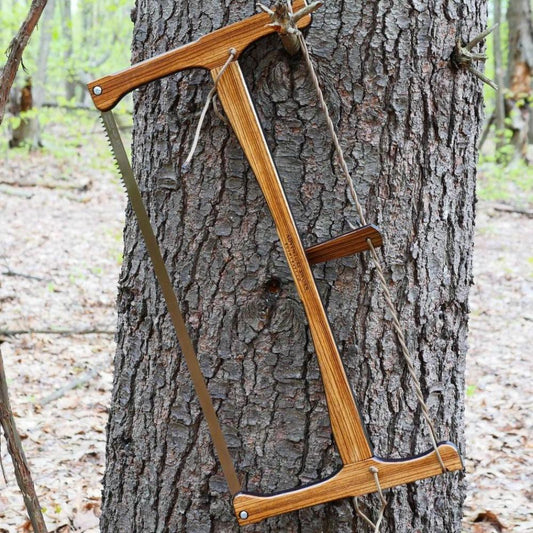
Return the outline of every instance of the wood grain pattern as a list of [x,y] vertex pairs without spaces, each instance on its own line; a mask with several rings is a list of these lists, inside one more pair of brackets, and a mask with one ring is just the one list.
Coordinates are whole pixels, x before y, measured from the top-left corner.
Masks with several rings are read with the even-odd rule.
[[[218,82],[218,95],[230,122],[248,159],[262,190],[273,217],[285,254],[306,313],[321,371],[335,441],[344,464],[351,463],[371,457],[372,452],[329,325],[311,270],[276,169],[262,131],[238,62],[231,63]],[[213,78],[218,75],[219,69],[212,69]]]
[[367,225],[353,230],[340,236],[326,241],[305,249],[308,260],[312,265],[327,261],[344,257],[369,250],[368,240],[370,239],[375,248],[382,246],[383,242],[382,236],[378,228],[372,225]]
[[[253,42],[276,31],[271,27],[267,26],[271,21],[266,13],[261,13],[217,30],[193,42],[176,49],[141,62],[118,73],[104,77],[89,83],[88,87],[95,106],[101,111],[111,110],[120,100],[123,96],[142,85],[185,69],[195,67],[210,69],[222,66],[228,58],[230,49],[234,48],[237,52],[236,58]],[[298,23],[298,27],[303,28],[309,25],[311,21],[311,16],[305,16]],[[293,7],[296,11],[306,5],[305,0],[294,0]],[[100,87],[101,94],[95,94],[94,87]]]
[[[372,466],[378,469],[379,480],[383,489],[388,488],[441,474],[442,470],[434,450],[423,455],[406,460],[385,460],[374,457],[351,464],[345,464],[337,474],[321,482],[289,491],[267,496],[260,496],[244,493],[237,494],[234,499],[234,509],[240,525],[245,525],[261,521],[269,517],[342,498],[359,496],[377,491],[373,474],[369,471]],[[455,446],[449,443],[441,443],[438,449],[449,472],[463,469],[460,456]],[[241,518],[241,513],[246,513],[247,519]]]

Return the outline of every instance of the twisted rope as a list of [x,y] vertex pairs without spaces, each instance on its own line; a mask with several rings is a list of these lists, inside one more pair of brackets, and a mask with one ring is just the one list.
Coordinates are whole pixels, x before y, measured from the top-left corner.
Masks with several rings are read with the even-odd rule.
[[[383,268],[377,252],[370,239],[367,241],[389,312],[392,317],[393,326],[401,348],[401,352],[406,363],[409,374],[411,376],[416,396],[421,407],[422,413],[429,429],[431,442],[443,473],[447,470],[438,448],[436,430],[423,395],[419,378],[416,374],[413,362],[413,358],[407,345],[403,329],[400,323],[399,316],[388,287]],[[298,36],[304,58],[306,64],[319,100],[320,106],[324,114],[329,132],[331,136],[339,162],[359,217],[359,226],[367,224],[363,209],[358,197],[353,180],[349,171],[339,139],[325,100],[323,92],[311,58],[307,44],[301,32],[298,29]]]
[[212,102],[214,106],[215,112],[225,123],[225,119],[221,115],[215,100],[218,82],[222,75],[229,65],[234,59],[237,54],[237,50],[234,48],[229,49],[229,57],[219,72],[214,81],[214,85],[208,94],[203,108],[200,117],[198,124],[196,128],[195,134],[188,156],[182,166],[182,171],[187,171],[190,167],[197,145],[199,141],[200,135],[207,112]]

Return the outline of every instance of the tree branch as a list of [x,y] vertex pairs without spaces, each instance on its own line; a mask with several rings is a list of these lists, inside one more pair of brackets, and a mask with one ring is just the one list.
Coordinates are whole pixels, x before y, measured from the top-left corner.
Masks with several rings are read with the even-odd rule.
[[70,391],[83,385],[87,383],[97,376],[99,375],[99,368],[94,368],[87,372],[80,377],[72,381],[66,385],[58,389],[38,402],[37,403],[42,407],[60,398]]
[[48,0],[32,0],[31,6],[27,16],[16,35],[11,42],[7,51],[8,58],[6,63],[1,71],[0,80],[0,125],[4,116],[6,103],[18,69],[21,61],[24,50]]
[[7,441],[8,446],[8,450],[12,458],[17,482],[22,493],[25,504],[35,533],[47,533],[46,527],[37,496],[30,471],[26,459],[20,438],[15,423],[9,400],[7,385],[4,369],[2,356],[0,351],[0,423]]

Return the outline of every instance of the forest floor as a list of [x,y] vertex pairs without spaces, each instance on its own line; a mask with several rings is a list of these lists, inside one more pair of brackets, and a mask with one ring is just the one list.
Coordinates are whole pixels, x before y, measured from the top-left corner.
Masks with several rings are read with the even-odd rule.
[[[114,351],[115,295],[121,260],[124,193],[112,169],[97,123],[83,133],[89,144],[69,137],[67,148],[50,149],[62,145],[61,131],[49,135],[46,152],[0,152],[0,346],[4,359],[13,409],[50,531],[97,532],[105,446],[105,432],[112,381],[112,363]],[[533,221],[530,203],[523,213],[502,211],[506,206],[483,201],[479,203],[474,261],[475,281],[471,294],[470,347],[468,358],[466,401],[466,463],[468,487],[464,524],[464,532],[533,531],[531,475],[533,464],[531,444],[533,312]],[[4,441],[0,453],[6,480],[0,474],[0,533],[31,532]]]

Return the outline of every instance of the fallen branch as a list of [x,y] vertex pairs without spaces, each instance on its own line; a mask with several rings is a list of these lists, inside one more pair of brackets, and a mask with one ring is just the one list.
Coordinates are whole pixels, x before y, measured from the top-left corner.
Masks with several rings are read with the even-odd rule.
[[[42,103],[42,107],[51,108],[64,109],[68,111],[87,111],[94,115],[94,105],[89,105],[81,103],[67,103],[65,104],[52,101]],[[120,112],[130,116],[134,115],[132,111],[128,109],[125,109]],[[79,86],[86,90],[86,83],[79,82]],[[87,79],[87,83],[93,79],[91,77]]]
[[72,329],[31,329],[9,330],[8,329],[0,330],[0,336],[4,336],[6,337],[24,334],[33,334],[56,335],[72,336],[79,335],[99,334],[104,335],[114,335],[116,330],[111,330],[92,328],[88,329],[78,329],[80,330]]
[[[79,103],[77,104],[62,104],[55,102],[49,101],[51,102],[44,102],[41,107],[51,108],[55,108],[64,109],[68,111],[73,111],[78,110],[89,111],[94,114],[94,106]],[[83,87],[86,90],[85,84]]]
[[21,62],[24,50],[48,0],[32,0],[28,14],[17,33],[11,42],[8,49],[8,59],[1,72],[0,79],[0,124],[2,123],[10,90],[12,86],[18,69]]
[[72,381],[66,385],[58,389],[38,402],[37,403],[42,407],[62,397],[68,392],[89,382],[99,374],[99,369],[94,368],[90,371],[84,374],[80,377]]
[[513,213],[523,215],[530,218],[533,218],[533,210],[505,205],[506,204],[495,204],[490,207],[496,211],[502,212]]
[[29,468],[26,459],[19,434],[16,427],[9,400],[7,385],[2,356],[0,350],[0,423],[7,441],[8,449],[12,459],[18,485],[22,493],[25,504],[35,533],[47,533],[47,530]]
[[1,180],[0,185],[6,185],[10,187],[25,188],[42,188],[54,190],[75,190],[80,192],[84,192],[88,190],[92,185],[92,181],[88,181],[85,183],[65,183],[49,181],[38,181],[21,183],[19,182]]
[[14,271],[8,268],[8,270],[1,273],[2,275],[12,277],[22,277],[22,278],[34,280],[39,281],[46,281],[48,282],[53,281],[49,278],[44,278],[32,275]]
[[34,194],[35,193],[18,190],[14,187],[0,184],[0,193],[6,194],[6,195],[22,197],[28,199],[33,198]]

